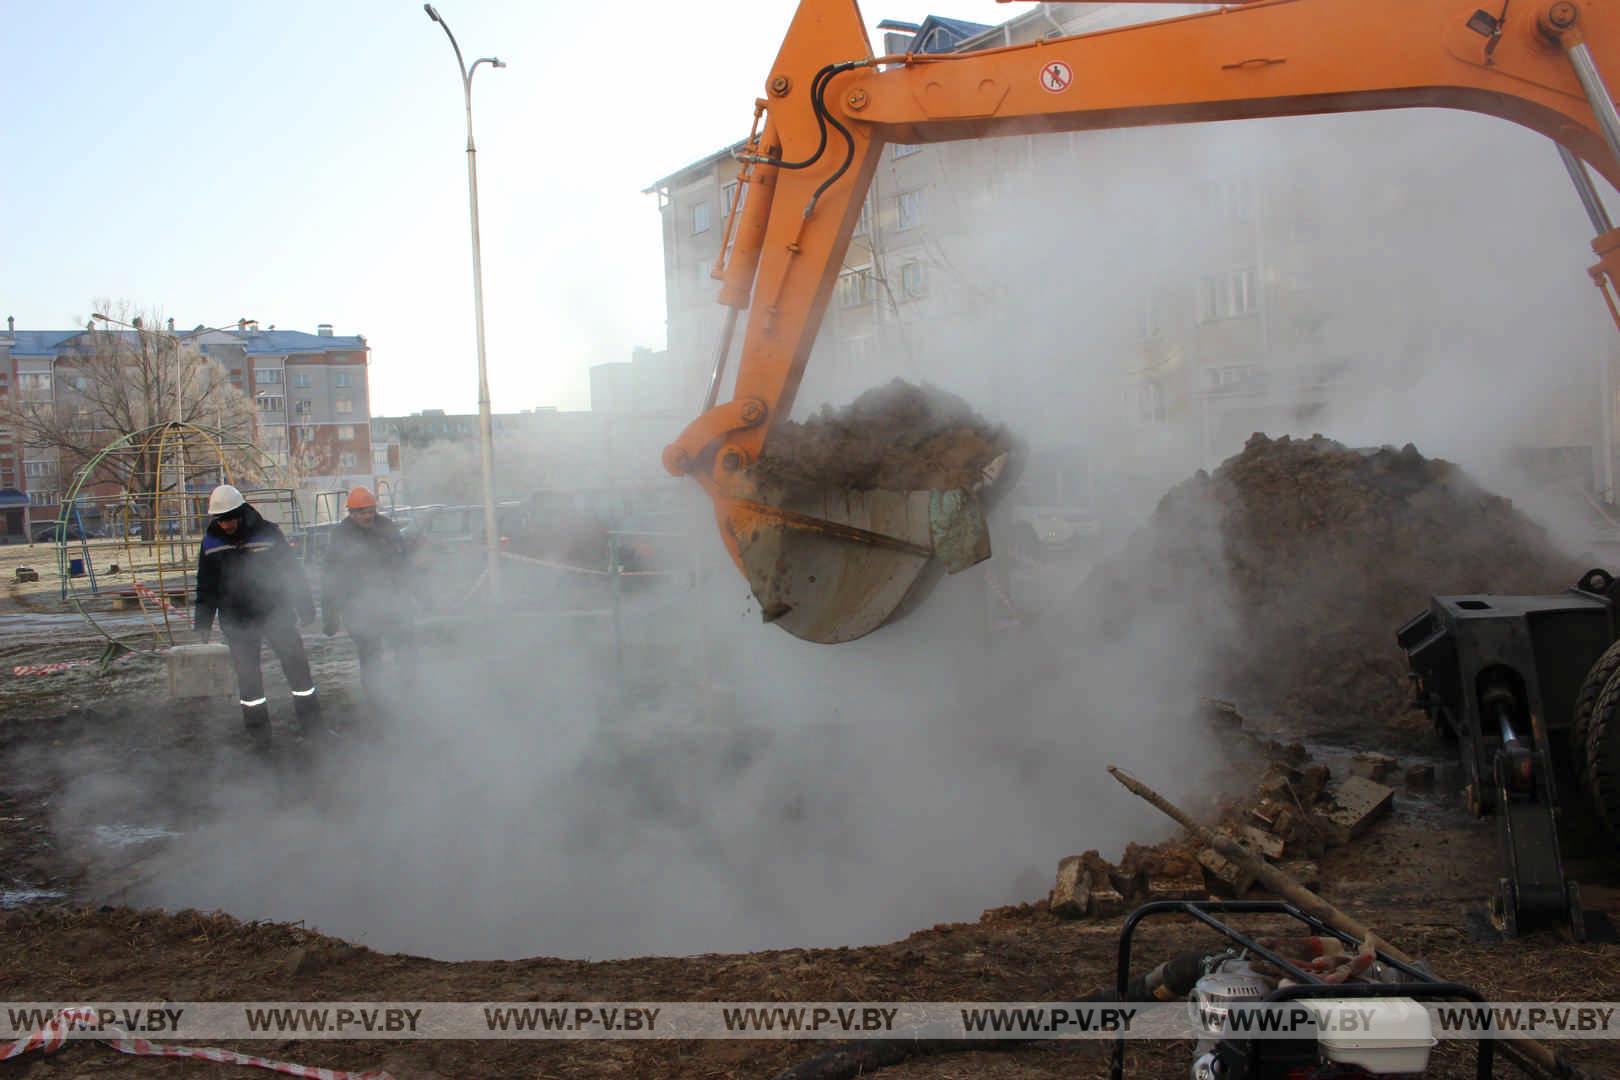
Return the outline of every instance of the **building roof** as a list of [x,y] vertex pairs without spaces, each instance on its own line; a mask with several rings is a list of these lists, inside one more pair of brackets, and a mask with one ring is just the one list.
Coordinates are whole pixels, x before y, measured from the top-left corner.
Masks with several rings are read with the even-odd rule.
[[295,353],[319,353],[342,350],[362,350],[368,347],[363,335],[343,336],[326,336],[295,331],[249,331],[244,333],[228,332],[228,336],[243,342],[249,355],[259,355],[264,354],[283,355]]
[[11,333],[11,355],[17,357],[55,356],[64,342],[84,331],[80,330],[69,330],[67,331],[15,331]]
[[915,35],[916,47],[912,50],[918,53],[944,53],[953,51],[965,41],[991,29],[990,25],[933,15],[929,15],[923,21]]
[[[283,356],[301,354],[316,354],[337,351],[362,351],[368,348],[364,336],[326,336],[295,331],[250,331],[218,330],[206,335],[211,343],[221,345],[228,343],[241,345],[249,356]],[[83,329],[49,331],[13,331],[10,353],[14,357],[53,357],[58,355],[70,340],[87,332]],[[120,335],[133,336],[137,331],[115,331]],[[188,337],[192,332],[176,330],[175,335]]]
[[[954,51],[965,42],[994,28],[990,25],[929,14],[918,27],[914,39],[917,44],[913,51],[920,53],[944,53]],[[669,187],[688,174],[708,168],[744,146],[746,140],[741,140],[688,164],[643,188],[642,193],[647,194]]]
[[701,170],[705,170],[722,160],[731,158],[734,152],[743,148],[748,140],[738,141],[684,166],[675,172],[659,179],[642,189],[642,194],[648,194],[673,185],[676,181],[690,173]]

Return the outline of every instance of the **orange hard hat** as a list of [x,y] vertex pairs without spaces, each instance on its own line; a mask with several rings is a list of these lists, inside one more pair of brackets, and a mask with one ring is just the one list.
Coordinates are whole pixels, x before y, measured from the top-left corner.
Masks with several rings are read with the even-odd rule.
[[374,508],[378,505],[377,498],[371,490],[362,486],[356,486],[350,490],[347,496],[347,508],[351,510],[356,509]]

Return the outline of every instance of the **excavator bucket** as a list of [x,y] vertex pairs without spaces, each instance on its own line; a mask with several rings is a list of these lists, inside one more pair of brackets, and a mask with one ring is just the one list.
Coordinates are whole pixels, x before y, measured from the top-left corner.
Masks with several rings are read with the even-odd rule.
[[937,577],[936,567],[952,574],[990,557],[989,532],[980,490],[833,491],[787,498],[763,494],[754,499],[723,499],[722,516],[763,617],[804,640],[833,645],[863,637],[907,610]]

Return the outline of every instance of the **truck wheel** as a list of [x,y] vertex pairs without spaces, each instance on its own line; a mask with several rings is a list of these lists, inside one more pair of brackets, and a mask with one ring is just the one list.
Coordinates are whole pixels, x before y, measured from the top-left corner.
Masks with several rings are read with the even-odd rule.
[[1575,702],[1569,744],[1573,770],[1578,780],[1581,796],[1596,804],[1592,795],[1591,760],[1587,747],[1593,714],[1600,696],[1620,669],[1620,640],[1616,640],[1591,666],[1581,685]]
[[1592,709],[1584,755],[1586,774],[1589,779],[1586,791],[1597,814],[1612,837],[1620,839],[1620,676],[1609,681]]

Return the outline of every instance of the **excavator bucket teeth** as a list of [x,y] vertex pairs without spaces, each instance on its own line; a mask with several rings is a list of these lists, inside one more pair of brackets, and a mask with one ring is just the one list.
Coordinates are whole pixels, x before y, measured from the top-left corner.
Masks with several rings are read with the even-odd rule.
[[743,568],[765,619],[808,641],[831,644],[855,640],[884,625],[917,599],[936,575],[929,572],[936,559],[953,573],[989,556],[988,530],[977,493],[962,491],[871,491],[833,491],[814,497],[762,502],[734,500],[727,514]]

